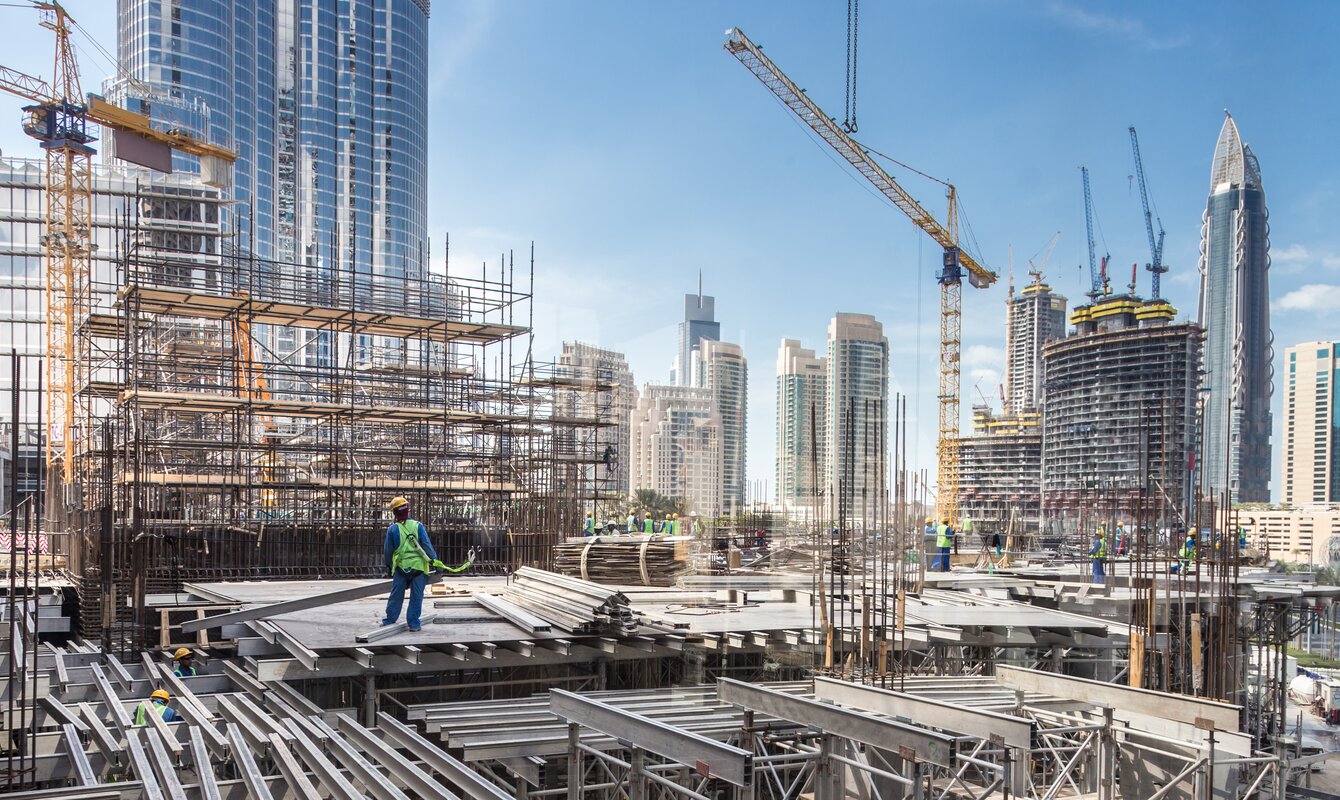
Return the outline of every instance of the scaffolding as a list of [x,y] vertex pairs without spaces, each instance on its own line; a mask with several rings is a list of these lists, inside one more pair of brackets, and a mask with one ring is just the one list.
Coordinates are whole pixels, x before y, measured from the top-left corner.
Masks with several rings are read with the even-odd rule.
[[[363,577],[383,574],[381,509],[392,496],[405,496],[449,563],[461,563],[471,547],[477,550],[476,571],[498,574],[526,565],[548,566],[559,531],[578,531],[583,507],[608,489],[591,467],[603,458],[601,432],[609,426],[609,381],[564,379],[553,366],[532,361],[529,344],[530,290],[517,287],[513,255],[471,276],[426,269],[374,276],[331,260],[314,265],[263,260],[228,245],[203,247],[148,234],[149,224],[136,219],[123,228],[116,273],[97,291],[112,300],[80,326],[81,340],[91,359],[79,448],[79,481],[70,497],[71,571],[79,588],[83,630],[147,640],[146,595],[178,590],[184,581],[268,577]],[[575,392],[593,397],[574,414],[558,398]]]

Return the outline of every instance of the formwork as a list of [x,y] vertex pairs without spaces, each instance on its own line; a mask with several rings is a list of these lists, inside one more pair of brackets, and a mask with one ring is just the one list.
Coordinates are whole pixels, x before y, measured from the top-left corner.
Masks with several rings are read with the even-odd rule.
[[146,633],[145,595],[178,590],[184,581],[269,577],[314,579],[382,575],[386,501],[404,495],[449,564],[463,562],[474,547],[476,572],[503,573],[523,564],[547,565],[558,531],[579,529],[583,503],[607,488],[593,481],[611,420],[600,415],[610,404],[597,398],[572,415],[556,406],[557,394],[609,395],[613,385],[597,376],[574,380],[529,357],[529,290],[516,287],[514,260],[462,277],[421,265],[422,278],[375,276],[329,262],[315,266],[271,261],[236,252],[203,258],[127,232],[113,285],[101,288],[115,303],[80,329],[90,357],[78,485],[66,488],[71,508],[71,571],[77,581],[83,629]]

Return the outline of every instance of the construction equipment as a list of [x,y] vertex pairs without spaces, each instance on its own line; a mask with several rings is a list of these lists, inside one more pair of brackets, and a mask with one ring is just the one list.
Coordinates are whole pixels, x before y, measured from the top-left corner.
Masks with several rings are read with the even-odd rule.
[[785,105],[899,209],[943,248],[942,268],[937,277],[941,292],[940,339],[937,516],[957,519],[960,383],[961,317],[961,290],[964,271],[973,287],[987,288],[999,277],[960,247],[957,193],[954,186],[944,182],[948,200],[947,225],[942,225],[876,162],[871,152],[852,138],[841,125],[833,120],[738,28],[727,30],[728,40],[724,48],[748,69]]
[[1096,253],[1094,234],[1094,216],[1091,195],[1089,173],[1086,166],[1081,166],[1085,215],[1087,239],[1087,247],[1090,283],[1090,290],[1087,294],[1091,301],[1096,301],[1106,293],[1106,266],[1109,255],[1103,257],[1100,271]]
[[[1137,135],[1136,128],[1131,126],[1129,131],[1136,175],[1138,182],[1151,258],[1145,268],[1152,274],[1151,283],[1151,299],[1156,300],[1160,298],[1161,275],[1169,270],[1163,262],[1162,257],[1165,234],[1161,221],[1152,213]],[[1157,238],[1154,231],[1154,223],[1157,218],[1158,224]]]
[[45,259],[46,384],[49,408],[45,448],[48,471],[59,466],[58,479],[66,483],[73,481],[73,441],[83,372],[88,362],[76,352],[76,327],[86,314],[89,301],[90,264],[94,247],[91,240],[91,164],[96,138],[87,130],[90,122],[133,137],[148,150],[169,157],[172,149],[201,157],[203,174],[218,183],[226,183],[228,168],[237,156],[226,149],[204,143],[184,133],[153,130],[147,117],[117,107],[94,96],[83,97],[71,34],[75,22],[58,1],[35,1],[32,6],[41,12],[41,26],[56,33],[53,83],[7,67],[0,67],[0,89],[34,103],[24,108],[23,132],[37,140],[46,152],[45,188],[46,192],[45,232],[42,237]]

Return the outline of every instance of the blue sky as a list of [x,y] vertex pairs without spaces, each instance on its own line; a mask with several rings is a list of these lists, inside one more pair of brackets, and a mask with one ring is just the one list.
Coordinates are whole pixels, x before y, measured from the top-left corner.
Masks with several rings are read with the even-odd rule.
[[[873,313],[885,323],[893,353],[893,386],[908,395],[915,436],[911,464],[933,468],[936,337],[935,246],[815,142],[744,68],[722,50],[725,29],[738,25],[832,115],[842,115],[846,3],[437,2],[431,19],[430,211],[433,238],[451,233],[453,270],[536,245],[535,352],[551,358],[564,340],[580,339],[627,352],[639,382],[666,379],[683,297],[703,270],[705,291],[715,296],[724,338],[743,344],[751,366],[749,476],[756,486],[773,483],[775,353],[783,336],[822,349],[828,319],[838,311]],[[1277,360],[1291,343],[1340,337],[1340,162],[1337,156],[1340,8],[1331,2],[1115,2],[974,0],[940,3],[866,2],[862,8],[858,111],[863,143],[956,184],[982,256],[1004,277],[1011,247],[1018,282],[1055,231],[1063,234],[1046,271],[1054,287],[1074,300],[1082,295],[1085,248],[1079,165],[1091,169],[1102,253],[1110,251],[1117,276],[1148,257],[1126,128],[1136,125],[1155,203],[1167,231],[1165,293],[1186,315],[1195,315],[1199,234],[1213,148],[1227,107],[1260,160],[1270,210],[1272,310]],[[964,404],[996,395],[1002,357],[1005,280],[988,291],[965,289]],[[27,10],[2,7],[4,64],[50,76],[50,39]],[[109,50],[115,49],[114,2],[69,0],[70,11]],[[0,129],[0,147],[7,155],[35,152],[17,128],[17,102],[6,102],[13,124]],[[927,207],[944,213],[937,185],[895,172]],[[85,87],[94,88],[108,69],[84,45]]]

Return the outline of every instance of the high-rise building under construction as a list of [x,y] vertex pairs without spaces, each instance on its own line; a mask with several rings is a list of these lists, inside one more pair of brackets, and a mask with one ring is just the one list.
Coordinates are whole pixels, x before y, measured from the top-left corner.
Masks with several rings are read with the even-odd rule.
[[1191,504],[1190,457],[1196,448],[1196,412],[1203,331],[1195,324],[1174,322],[1176,310],[1165,301],[1118,295],[1076,308],[1069,319],[1076,328],[1072,335],[1044,346],[1045,398],[1043,411],[1042,488],[1043,515],[1049,523],[1081,520],[1101,508],[1129,510],[1143,498],[1163,525],[1172,525]]
[[1043,282],[1041,272],[1032,272],[1034,280],[1016,295],[1011,284],[1007,307],[1004,411],[1008,413],[1040,408],[1042,400],[1042,348],[1045,343],[1064,337],[1066,322],[1065,315],[1067,299],[1054,293],[1049,285]]
[[1242,140],[1230,114],[1225,119],[1214,154],[1208,203],[1203,219],[1199,265],[1200,276],[1199,325],[1205,329],[1203,447],[1199,465],[1208,492],[1231,491],[1233,502],[1268,502],[1271,461],[1272,336],[1269,315],[1269,236],[1268,215],[1258,158]]

